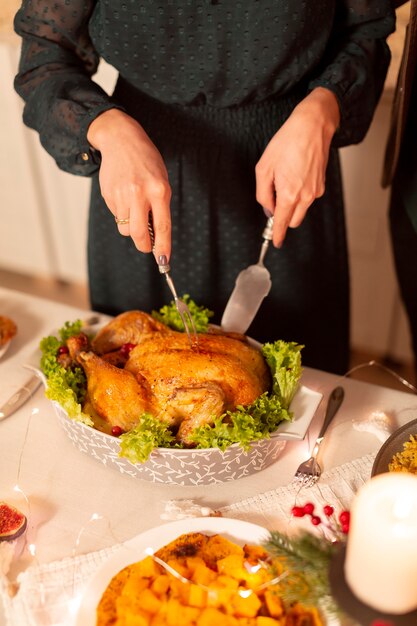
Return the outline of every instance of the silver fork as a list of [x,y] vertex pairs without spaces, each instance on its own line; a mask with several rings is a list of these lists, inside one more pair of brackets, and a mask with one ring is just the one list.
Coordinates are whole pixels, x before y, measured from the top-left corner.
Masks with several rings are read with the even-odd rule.
[[169,273],[170,271],[170,266],[167,261],[166,256],[163,255],[159,257],[158,264],[159,272],[165,275],[166,281],[173,296],[176,307],[182,321],[192,348],[198,347],[198,337],[195,325],[190,311],[186,303],[178,297],[172,278]]
[[[169,288],[173,296],[177,310],[180,316],[190,343],[192,349],[193,348],[198,347],[199,340],[194,321],[190,311],[186,303],[178,297],[172,278],[169,273],[170,271],[170,266],[165,255],[161,255],[158,260],[158,264],[159,272],[165,276]],[[154,248],[155,240],[153,224],[152,213],[149,211],[148,218],[148,229],[153,249]]]
[[300,464],[295,473],[294,481],[300,484],[301,487],[312,487],[320,478],[322,470],[317,460],[318,453],[326,431],[332,421],[344,398],[344,389],[339,386],[332,390],[329,398],[324,421],[314,445],[310,458]]

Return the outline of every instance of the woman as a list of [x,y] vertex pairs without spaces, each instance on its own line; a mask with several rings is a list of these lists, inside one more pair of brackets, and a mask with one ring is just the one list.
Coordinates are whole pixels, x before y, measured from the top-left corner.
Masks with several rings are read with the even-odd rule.
[[[168,257],[177,289],[215,311],[218,322],[239,271],[257,260],[265,218],[259,206],[269,215],[274,214],[274,249],[266,257],[273,285],[248,333],[262,342],[281,338],[305,344],[303,363],[343,374],[347,367],[349,350],[349,292],[346,241],[337,147],[360,141],[367,130],[381,92],[389,60],[385,38],[393,30],[395,19],[388,0],[341,0],[274,2],[266,0],[233,2],[200,0],[122,2],[82,1],[52,3],[45,0],[25,1],[15,19],[15,29],[23,38],[21,65],[14,85],[25,101],[24,122],[39,131],[42,142],[61,168],[76,174],[93,176],[89,229],[89,276],[92,308],[112,314],[135,307],[148,311],[164,304],[170,296],[150,253],[151,245],[147,228],[148,214],[151,210],[155,229],[155,258]],[[100,56],[119,70],[119,80],[111,98],[91,80]]]

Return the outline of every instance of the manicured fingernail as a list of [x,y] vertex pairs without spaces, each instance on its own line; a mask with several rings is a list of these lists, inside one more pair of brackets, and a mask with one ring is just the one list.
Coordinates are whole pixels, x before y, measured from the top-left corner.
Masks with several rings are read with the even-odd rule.
[[274,214],[268,209],[264,207],[263,206],[263,210],[266,217],[269,218],[273,217]]
[[166,255],[160,255],[159,257],[158,264],[161,265],[167,265],[167,259]]

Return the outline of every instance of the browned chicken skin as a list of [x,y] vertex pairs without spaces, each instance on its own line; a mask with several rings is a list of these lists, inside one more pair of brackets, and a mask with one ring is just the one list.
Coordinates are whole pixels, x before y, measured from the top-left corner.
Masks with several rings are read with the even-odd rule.
[[156,320],[150,315],[144,312],[135,310],[125,312],[119,315],[112,320],[96,334],[92,342],[92,349],[98,354],[104,354],[119,349],[123,344],[130,343],[136,344],[140,343],[142,339],[151,333],[157,332],[170,334],[175,332],[164,324]]
[[[112,425],[128,430],[138,424],[142,412],[148,412],[164,421],[177,432],[177,438],[184,444],[189,443],[189,435],[197,426],[213,422],[214,418],[237,406],[250,404],[270,386],[269,370],[261,353],[243,339],[220,334],[199,334],[199,350],[192,349],[186,335],[169,329],[146,314],[139,311],[131,311],[118,316],[100,331],[92,343],[93,351],[81,351],[76,358],[86,371],[88,390],[88,401],[98,415]],[[106,352],[119,349],[125,343],[137,344],[130,353],[124,368],[116,367],[107,358]]]

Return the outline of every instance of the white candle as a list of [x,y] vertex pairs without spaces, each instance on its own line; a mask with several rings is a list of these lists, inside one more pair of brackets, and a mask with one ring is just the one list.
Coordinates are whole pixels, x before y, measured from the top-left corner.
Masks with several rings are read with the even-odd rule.
[[372,478],[360,489],[352,504],[350,525],[345,564],[345,575],[348,585],[359,600],[371,607],[382,612],[400,615],[411,611],[417,608],[417,476],[404,473],[385,473]]

